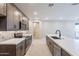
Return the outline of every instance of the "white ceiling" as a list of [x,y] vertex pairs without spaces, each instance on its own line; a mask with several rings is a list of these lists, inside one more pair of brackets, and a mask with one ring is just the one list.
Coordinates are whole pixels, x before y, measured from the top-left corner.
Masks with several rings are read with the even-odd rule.
[[[71,20],[77,18],[79,18],[79,4],[77,5],[71,5],[71,3],[54,3],[54,6],[52,7],[48,7],[49,4],[47,3],[15,3],[16,6],[26,14],[24,15],[26,15],[31,19],[35,19],[36,17],[40,19],[41,20],[45,20],[45,18],[48,18],[50,20],[61,20],[62,19],[67,20]],[[32,14],[35,12],[37,12],[37,15]]]

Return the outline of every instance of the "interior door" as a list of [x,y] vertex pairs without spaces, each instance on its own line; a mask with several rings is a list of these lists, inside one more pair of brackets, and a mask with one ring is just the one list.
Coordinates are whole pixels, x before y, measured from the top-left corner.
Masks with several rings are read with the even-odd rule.
[[33,22],[33,38],[37,38],[36,39],[40,38],[40,27],[39,22]]

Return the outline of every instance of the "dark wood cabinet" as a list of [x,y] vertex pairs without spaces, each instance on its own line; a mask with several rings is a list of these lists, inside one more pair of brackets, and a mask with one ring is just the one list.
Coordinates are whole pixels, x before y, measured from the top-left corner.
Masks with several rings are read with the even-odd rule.
[[15,43],[14,45],[8,44],[10,45],[7,44],[3,45],[5,44],[0,44],[0,56],[24,56],[30,47],[32,42],[32,36],[26,36],[26,39],[22,41],[16,45]]
[[32,36],[26,36],[25,40],[19,44],[17,45],[16,52],[17,57],[18,56],[22,56],[26,54],[31,45],[32,41]]
[[61,51],[61,55],[64,56],[70,56],[69,52],[68,54],[63,48]]
[[54,43],[47,35],[46,37],[46,41],[49,49],[52,55],[54,55]]
[[16,51],[15,53],[16,49],[16,46],[14,45],[0,45],[0,56],[15,56],[16,55]]
[[25,40],[23,41],[16,46],[16,56],[23,56],[25,53]]
[[22,56],[26,54],[24,54],[25,52],[25,40],[23,41],[17,45],[0,45],[0,56]]
[[70,54],[68,53],[58,45],[50,38],[47,36],[46,37],[46,42],[48,47],[50,51],[53,56],[70,56]]
[[21,56],[25,55],[25,51],[26,53],[25,48],[25,39],[21,44]]
[[16,49],[16,54],[17,56],[21,56],[21,47],[19,45]]
[[[29,30],[29,18],[28,20],[27,15],[26,17],[22,11],[19,11],[21,10],[17,8],[14,4],[10,3],[0,3],[0,31],[9,31],[22,30]],[[20,26],[19,22],[20,22],[22,23],[20,24],[24,24],[26,25],[22,25],[20,30]],[[23,20],[25,23],[22,22]],[[22,19],[25,18],[27,19]],[[2,17],[3,17],[3,18],[2,19]],[[26,20],[27,20],[27,21],[26,22]]]
[[22,18],[22,16],[19,16],[23,14],[12,4],[7,4],[7,30],[12,30],[10,31],[15,30],[19,30],[19,23]]
[[32,41],[32,36],[27,36],[25,40],[25,48],[26,52],[27,52],[31,45]]
[[14,26],[14,6],[10,4],[7,4],[7,30],[14,30],[15,29]]
[[0,16],[6,16],[6,3],[0,3]]
[[2,17],[0,17],[0,31],[6,31],[7,25],[6,26],[7,23],[6,16]]
[[61,47],[54,43],[54,56],[61,56]]

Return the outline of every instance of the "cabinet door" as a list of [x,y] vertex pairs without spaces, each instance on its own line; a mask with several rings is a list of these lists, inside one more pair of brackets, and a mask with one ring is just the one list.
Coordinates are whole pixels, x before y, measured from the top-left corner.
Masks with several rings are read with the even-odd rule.
[[46,36],[46,40],[48,47],[49,47],[51,43],[49,43],[50,41],[49,37]]
[[16,9],[18,8],[14,8],[14,22],[15,30],[18,30],[19,29],[19,25],[20,17],[20,12]]
[[16,51],[16,55],[19,56],[23,56],[25,53],[25,41],[22,41],[21,43],[17,45]]
[[61,49],[58,45],[54,44],[54,56],[61,56]]
[[46,36],[46,39],[47,45],[50,51],[50,45],[51,45],[49,37]]
[[10,4],[7,4],[7,30],[14,30],[14,6]]
[[16,48],[16,56],[20,56],[21,55],[21,51],[20,46]]
[[21,22],[21,30],[29,30],[29,20],[27,18],[27,16],[26,18],[23,14],[20,18]]
[[61,55],[64,56],[70,56],[70,54],[69,54],[64,50],[62,48],[61,53]]
[[22,21],[23,19],[23,14],[21,13],[19,14],[20,18],[19,16],[19,21]]
[[20,15],[21,13],[20,12],[16,7],[11,4],[7,4],[7,29],[10,30],[18,30],[19,28],[19,23],[21,16]]
[[29,20],[27,20],[26,23],[26,30],[29,30]]
[[32,36],[27,36],[26,39],[25,47],[26,51],[26,53],[31,45],[32,41]]
[[52,55],[54,55],[54,43],[50,38],[46,36],[46,39],[48,47]]
[[22,57],[25,53],[25,39],[21,44],[20,48],[21,50],[21,55]]
[[54,43],[51,39],[50,42],[51,44],[50,48],[51,54],[54,55]]
[[29,48],[31,45],[32,41],[32,37],[30,35],[29,37]]
[[0,3],[0,15],[2,15],[6,16],[6,3]]
[[16,46],[14,45],[0,45],[0,56],[15,56],[16,54]]

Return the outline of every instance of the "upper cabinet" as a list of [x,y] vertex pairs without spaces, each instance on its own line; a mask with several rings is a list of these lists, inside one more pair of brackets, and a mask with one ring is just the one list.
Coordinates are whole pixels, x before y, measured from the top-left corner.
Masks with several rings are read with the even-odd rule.
[[20,17],[20,13],[15,7],[14,12],[14,29],[17,30],[19,29],[19,25]]
[[[0,6],[0,14],[2,14],[3,13],[3,15],[5,15],[5,18],[4,17],[3,18],[0,17],[0,19],[2,19],[2,21],[0,20],[0,30],[15,31],[15,30],[29,30],[29,21],[28,18],[14,4],[10,4],[10,3],[4,4],[4,3],[0,4],[1,6]],[[4,23],[1,22],[3,21]],[[1,26],[2,24],[3,26]],[[3,27],[2,29],[1,27]],[[2,7],[4,7],[2,8]],[[3,10],[2,10],[3,9]],[[5,22],[4,21],[5,21]]]
[[6,16],[6,3],[0,3],[0,16]]
[[29,30],[29,23],[28,19],[24,16],[22,16],[22,20],[21,18],[19,29],[24,30]]
[[14,24],[14,6],[10,4],[7,4],[7,30],[14,30],[15,29]]

